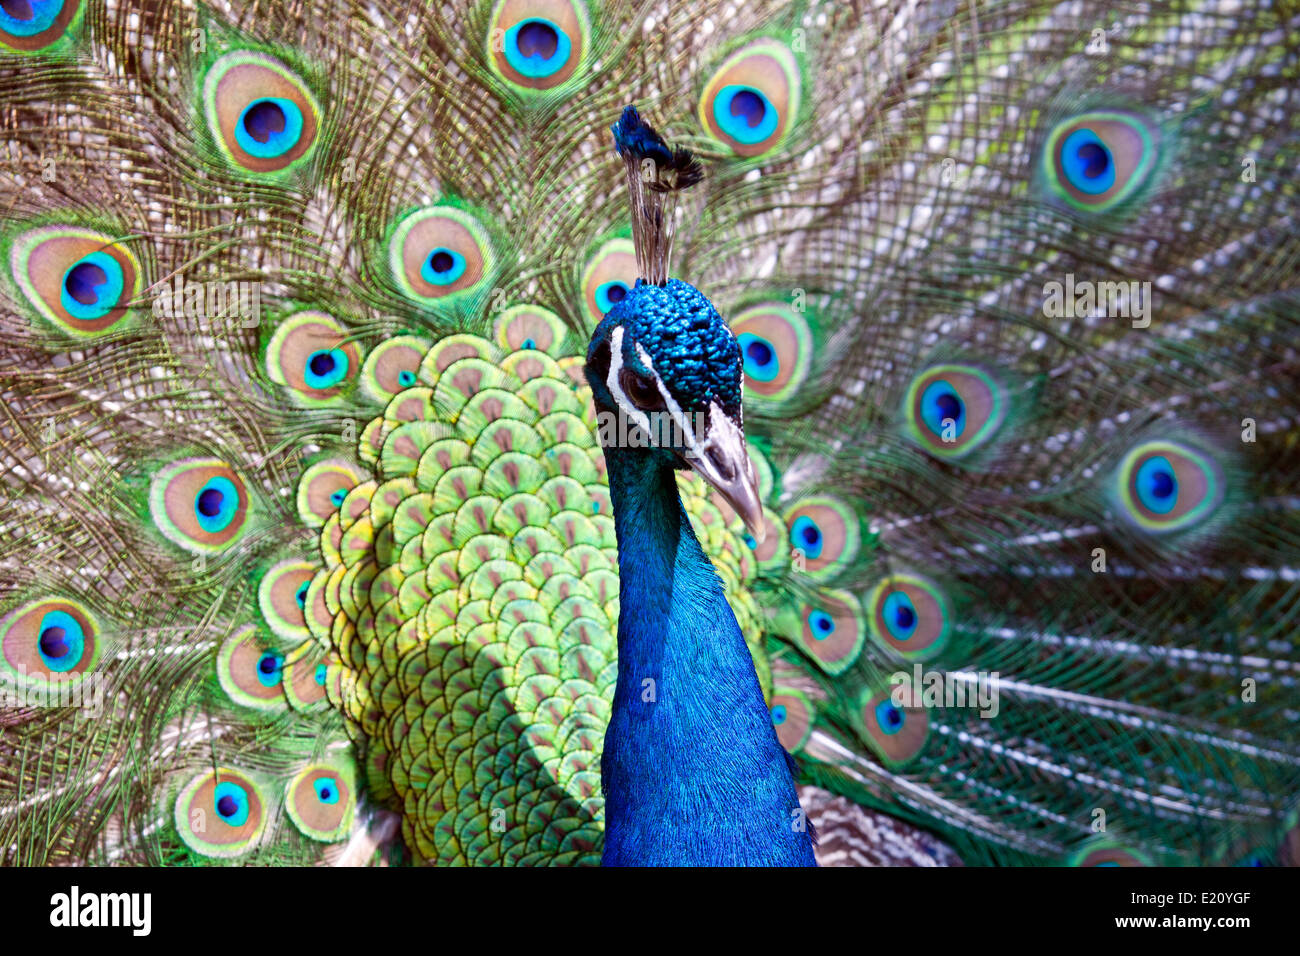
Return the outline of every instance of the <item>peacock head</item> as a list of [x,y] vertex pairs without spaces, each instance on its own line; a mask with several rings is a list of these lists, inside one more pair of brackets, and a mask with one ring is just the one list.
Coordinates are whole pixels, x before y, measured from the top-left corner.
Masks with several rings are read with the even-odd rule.
[[592,335],[585,371],[599,415],[599,432],[605,448],[635,447],[673,467],[693,469],[727,500],[755,536],[761,539],[764,526],[755,470],[745,446],[742,408],[742,364],[739,343],[711,302],[694,287],[675,278],[658,285],[640,280],[606,315]]

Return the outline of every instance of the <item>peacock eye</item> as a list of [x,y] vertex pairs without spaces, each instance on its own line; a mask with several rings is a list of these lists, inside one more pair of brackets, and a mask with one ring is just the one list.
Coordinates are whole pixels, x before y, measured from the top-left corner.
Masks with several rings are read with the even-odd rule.
[[645,411],[660,410],[666,407],[662,396],[655,382],[651,378],[624,367],[619,374],[619,382],[623,391],[638,408]]

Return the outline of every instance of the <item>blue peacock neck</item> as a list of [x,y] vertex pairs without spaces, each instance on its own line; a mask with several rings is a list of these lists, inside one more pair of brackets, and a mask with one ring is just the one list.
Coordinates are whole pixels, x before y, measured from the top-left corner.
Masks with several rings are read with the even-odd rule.
[[618,540],[621,589],[618,633],[619,673],[602,763],[606,818],[605,865],[814,865],[809,833],[796,824],[801,818],[788,757],[776,738],[748,650],[717,575],[697,541],[679,498],[672,466],[656,451],[609,447],[606,456]]

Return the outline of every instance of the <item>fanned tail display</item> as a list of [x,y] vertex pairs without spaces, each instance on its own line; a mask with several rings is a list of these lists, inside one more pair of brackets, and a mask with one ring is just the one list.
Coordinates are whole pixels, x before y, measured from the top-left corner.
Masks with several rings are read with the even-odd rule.
[[[761,500],[761,541],[722,496],[689,470],[677,477],[683,508],[725,588],[827,864],[1287,864],[1300,857],[1300,497],[1300,235],[1294,162],[1300,151],[1300,10],[1288,2],[717,2],[537,0],[395,4],[35,0],[0,10],[0,860],[9,863],[287,863],[598,864],[606,834],[600,762],[618,674],[620,573],[602,429],[583,368],[596,324],[639,287],[682,279],[709,294],[741,350],[745,434]],[[631,224],[625,165],[659,156],[634,190]],[[628,103],[660,131],[629,125]]]

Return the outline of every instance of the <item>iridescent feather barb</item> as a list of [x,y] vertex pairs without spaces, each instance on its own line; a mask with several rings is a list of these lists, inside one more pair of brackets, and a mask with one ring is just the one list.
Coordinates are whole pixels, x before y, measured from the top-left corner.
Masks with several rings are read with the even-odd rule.
[[[6,862],[595,862],[606,837],[599,764],[613,697],[620,590],[606,464],[582,367],[591,331],[637,289],[679,279],[705,291],[733,332],[763,541],[698,478],[681,478],[682,505],[725,584],[780,740],[794,756],[816,817],[843,858],[879,858],[863,843],[892,830],[836,801],[845,798],[931,832],[901,839],[897,859],[946,859],[940,839],[968,862],[1219,863],[1294,861],[1300,780],[1294,611],[1300,551],[1296,377],[1300,24],[1290,4],[1040,2],[646,4],[519,0],[441,6],[403,0],[355,15],[336,0],[312,0],[269,16],[258,4],[33,0],[0,12],[0,397],[0,857]],[[700,163],[681,161],[628,117],[623,163],[609,153],[609,125],[631,101]],[[899,673],[922,693],[894,701]]]

